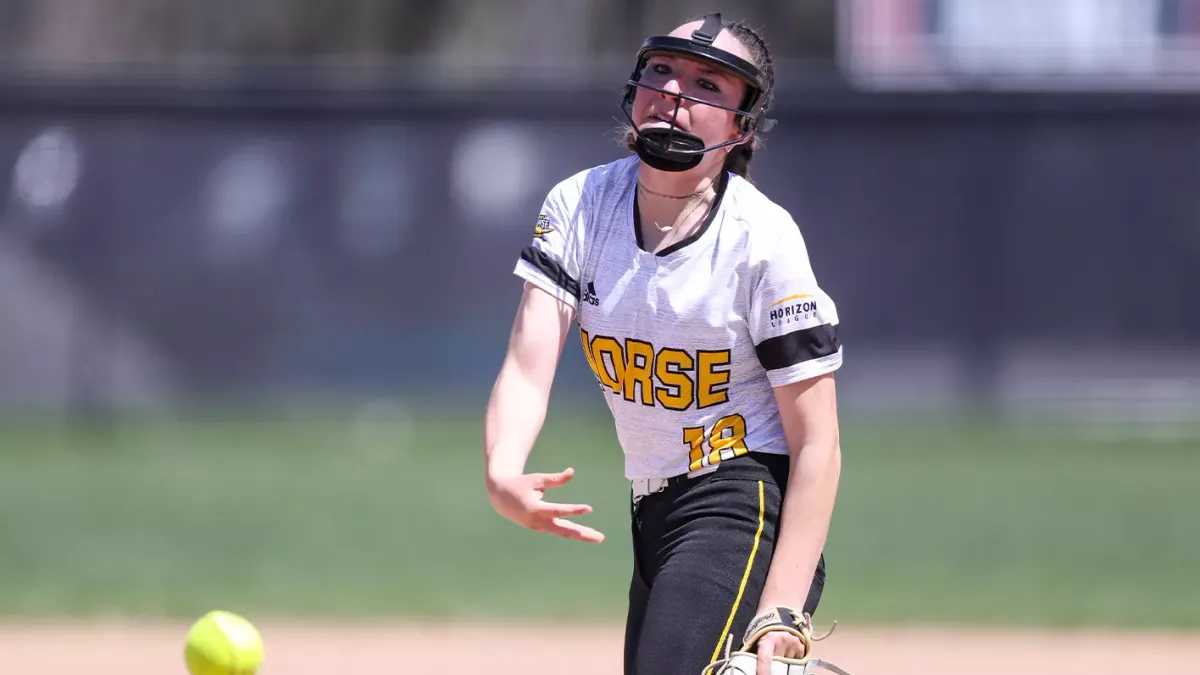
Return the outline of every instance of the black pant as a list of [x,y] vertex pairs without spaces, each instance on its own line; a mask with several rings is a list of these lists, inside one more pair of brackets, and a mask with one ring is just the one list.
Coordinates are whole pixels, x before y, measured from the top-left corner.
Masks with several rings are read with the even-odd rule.
[[[789,457],[754,453],[726,462],[714,472],[694,479],[675,478],[665,490],[644,497],[632,511],[634,565],[630,587],[625,644],[625,675],[700,675],[702,669],[724,653],[727,636],[733,635],[733,648],[738,650],[746,627],[755,614],[774,550],[782,500],[786,491]],[[814,614],[825,583],[824,558],[822,554],[803,610]]]

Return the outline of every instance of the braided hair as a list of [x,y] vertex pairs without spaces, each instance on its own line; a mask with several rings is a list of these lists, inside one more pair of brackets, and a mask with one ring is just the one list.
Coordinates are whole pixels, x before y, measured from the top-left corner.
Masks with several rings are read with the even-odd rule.
[[[759,104],[764,111],[769,109],[774,99],[775,74],[773,60],[765,41],[759,33],[744,23],[740,22],[726,22],[725,27],[749,52],[751,62],[760,69],[766,88],[763,94],[763,99]],[[749,164],[753,157],[754,152],[760,144],[760,133],[755,133],[748,142],[733,146],[727,154],[723,169],[749,179]]]

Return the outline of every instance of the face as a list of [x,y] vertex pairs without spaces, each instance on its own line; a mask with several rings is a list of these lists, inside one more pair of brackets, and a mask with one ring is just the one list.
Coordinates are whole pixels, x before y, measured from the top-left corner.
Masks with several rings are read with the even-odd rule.
[[[714,104],[734,108],[739,108],[747,90],[747,84],[740,78],[699,60],[675,54],[656,54],[649,57],[640,81],[646,84],[673,93],[680,93]],[[670,95],[644,88],[637,88],[631,114],[640,129],[669,126],[672,116],[677,114],[676,126],[703,139],[706,147],[736,139],[741,135],[734,114],[727,110],[684,99],[676,112],[677,99]],[[726,31],[722,31],[712,45],[750,61],[749,51]],[[680,26],[670,34],[677,37],[690,37],[693,31],[700,27],[702,22],[698,21]]]

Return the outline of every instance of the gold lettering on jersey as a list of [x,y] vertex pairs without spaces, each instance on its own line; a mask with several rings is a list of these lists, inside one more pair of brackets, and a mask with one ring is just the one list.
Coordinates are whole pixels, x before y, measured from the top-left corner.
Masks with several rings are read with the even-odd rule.
[[588,363],[590,370],[599,377],[599,371],[594,357],[589,339],[588,333],[580,329],[580,336],[582,344],[582,350]]
[[729,350],[698,350],[693,353],[677,348],[664,347],[656,350],[651,343],[627,338],[623,346],[616,338],[605,336],[592,336],[581,330],[582,346],[589,366],[601,384],[628,401],[650,406],[658,405],[671,410],[682,411],[692,407],[705,408],[729,401],[727,385],[730,381],[731,354]]
[[709,443],[711,450],[709,457],[709,464],[714,464],[722,460],[732,458],[747,453],[748,449],[744,441],[747,432],[745,419],[739,414],[733,414],[719,419],[713,426],[709,434]]
[[672,348],[662,348],[656,353],[655,372],[658,381],[664,386],[656,388],[655,397],[658,403],[665,408],[676,411],[688,410],[693,401],[695,384],[689,373],[694,367],[695,359],[685,351]]
[[626,364],[622,347],[616,339],[608,336],[598,336],[591,341],[593,369],[602,384],[618,393],[622,392],[622,383],[625,378]]
[[715,388],[729,383],[730,371],[718,369],[730,365],[731,354],[729,350],[713,351],[702,350],[697,352],[697,359],[698,385],[696,397],[698,408],[704,408],[728,402],[728,390],[724,388],[719,389]]
[[707,437],[704,427],[685,427],[683,430],[683,437],[684,441],[689,447],[689,471],[695,471],[702,466],[702,461],[705,456],[705,442]]
[[653,365],[655,353],[653,347],[650,343],[634,339],[627,339],[625,346],[625,373],[622,392],[625,400],[631,402],[637,401],[637,390],[640,390],[640,399],[643,405],[654,407]]
[[696,471],[745,454],[749,452],[745,439],[747,431],[745,419],[740,414],[731,414],[718,419],[707,432],[704,427],[688,427],[683,429],[683,440],[689,447],[689,471]]

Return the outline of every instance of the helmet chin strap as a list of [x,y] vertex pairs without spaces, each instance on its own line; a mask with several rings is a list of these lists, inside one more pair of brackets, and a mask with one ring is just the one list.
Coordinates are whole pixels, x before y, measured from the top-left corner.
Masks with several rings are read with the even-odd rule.
[[682,98],[677,96],[671,123],[666,127],[653,127],[636,131],[635,151],[643,162],[656,169],[668,172],[682,172],[697,167],[702,160],[705,146],[703,139],[678,127],[676,122],[683,102]]
[[[704,155],[697,151],[704,148],[703,140],[692,134],[676,129],[653,128],[639,131],[635,144],[635,150],[640,159],[652,168],[667,172],[683,172],[694,168],[701,163]],[[678,152],[674,150],[684,150],[690,152]]]

